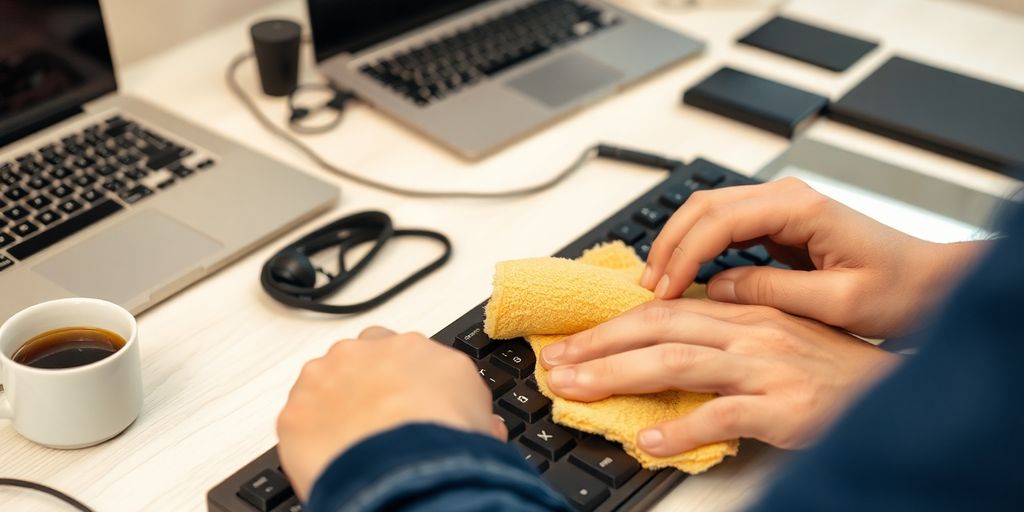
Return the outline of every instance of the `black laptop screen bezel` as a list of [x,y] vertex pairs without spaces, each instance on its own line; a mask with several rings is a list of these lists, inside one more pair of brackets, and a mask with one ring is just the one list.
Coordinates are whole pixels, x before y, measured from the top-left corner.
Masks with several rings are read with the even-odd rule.
[[[0,59],[16,59],[27,55],[29,48],[39,51],[46,50],[47,54],[61,60],[82,76],[79,82],[52,95],[6,112],[0,111],[0,147],[79,112],[83,104],[117,90],[115,73],[99,0],[64,0],[57,2],[40,2],[36,0],[0,0],[0,32],[15,35],[11,40],[5,35],[4,47],[12,53],[0,49]],[[50,30],[34,30],[29,34],[27,28],[45,26]],[[18,57],[13,56],[17,45],[21,45]],[[63,39],[57,34],[76,34]]]
[[306,0],[317,63],[342,53],[355,53],[449,15],[492,0],[445,0],[441,1],[409,0]]

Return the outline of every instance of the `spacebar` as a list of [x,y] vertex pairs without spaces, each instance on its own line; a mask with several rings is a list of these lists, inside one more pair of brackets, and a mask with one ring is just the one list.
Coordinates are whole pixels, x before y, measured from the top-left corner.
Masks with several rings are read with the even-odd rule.
[[9,249],[10,254],[19,260],[23,260],[47,248],[122,209],[121,205],[110,199],[108,199],[81,214]]

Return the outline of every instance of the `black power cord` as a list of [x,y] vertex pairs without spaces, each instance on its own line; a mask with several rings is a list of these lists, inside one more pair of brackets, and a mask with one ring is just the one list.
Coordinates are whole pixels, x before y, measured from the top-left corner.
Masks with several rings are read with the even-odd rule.
[[50,495],[63,501],[81,512],[93,512],[93,510],[77,500],[60,491],[44,485],[19,479],[5,478],[0,478],[0,486],[8,486],[24,488],[38,491]]
[[561,183],[595,157],[605,157],[670,170],[683,165],[683,162],[641,152],[623,149],[605,145],[597,145],[587,148],[568,166],[554,176],[538,184],[506,190],[490,191],[450,190],[417,190],[389,184],[369,178],[336,165],[324,158],[314,149],[285,129],[278,126],[263,112],[238,82],[237,72],[243,63],[254,58],[254,52],[246,52],[235,57],[229,64],[226,74],[226,82],[231,91],[262,126],[269,132],[295,148],[323,168],[342,177],[366,186],[398,195],[417,198],[480,199],[514,198],[527,196],[548,190]]

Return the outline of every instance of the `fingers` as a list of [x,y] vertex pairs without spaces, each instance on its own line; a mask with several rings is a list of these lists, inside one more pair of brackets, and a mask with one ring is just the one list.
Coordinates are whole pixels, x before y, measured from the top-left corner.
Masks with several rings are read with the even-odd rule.
[[[771,267],[739,267],[719,273],[709,284],[708,295],[713,300],[732,303],[769,306],[791,314],[811,318],[833,325],[841,325],[841,317],[850,315],[855,304],[846,304],[847,290],[851,288],[853,276],[836,271],[803,271],[787,270]],[[824,303],[832,307],[823,308]]]
[[697,274],[702,263],[713,259],[734,242],[756,238],[784,230],[790,215],[790,206],[776,196],[762,195],[730,203],[724,207],[717,207],[704,214],[678,242],[664,268],[664,274],[655,290],[656,298],[676,298],[690,285]]
[[358,339],[368,340],[380,339],[396,335],[395,332],[380,326],[372,326],[365,329],[359,334]]
[[[682,342],[718,348],[723,348],[734,334],[730,324],[704,314],[686,311],[684,302],[697,302],[681,300],[679,304],[661,302],[644,305],[599,325],[544,348],[541,353],[541,363],[546,369],[556,365],[578,363],[665,342]],[[709,309],[695,304],[696,309]]]
[[625,352],[574,365],[557,366],[548,375],[548,384],[553,392],[565,398],[581,401],[594,401],[621,394],[647,394],[673,389],[683,389],[697,392],[740,393],[753,389],[759,380],[758,373],[750,360],[708,347],[673,343],[668,343]]
[[749,396],[728,396],[716,398],[700,406],[688,415],[656,425],[641,431],[637,437],[638,446],[647,453],[659,457],[672,456],[702,446],[716,442],[743,437],[762,438],[772,427],[772,416],[764,410],[761,397]]

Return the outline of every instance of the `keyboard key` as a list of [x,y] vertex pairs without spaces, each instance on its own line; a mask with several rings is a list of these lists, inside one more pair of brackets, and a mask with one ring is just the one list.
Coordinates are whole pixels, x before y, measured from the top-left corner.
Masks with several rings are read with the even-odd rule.
[[590,437],[581,441],[569,456],[569,460],[576,465],[605,483],[614,487],[619,487],[625,483],[641,469],[640,464],[626,453],[619,447],[603,439],[595,437]]
[[533,350],[528,343],[522,338],[504,341],[497,347],[491,359],[500,367],[506,369],[518,378],[524,378],[532,374],[536,366],[536,359]]
[[4,212],[4,216],[11,220],[17,221],[24,218],[29,215],[29,211],[22,207],[16,205]]
[[14,186],[7,190],[4,195],[9,199],[13,201],[18,201],[23,198],[27,196],[28,194],[24,189],[18,186]]
[[93,176],[86,174],[82,174],[72,179],[73,183],[80,187],[88,187],[93,184],[97,181]]
[[634,249],[640,259],[646,261],[652,248],[653,241],[646,238],[634,245]]
[[638,211],[634,215],[634,219],[646,226],[653,229],[657,228],[666,221],[669,215],[664,210],[651,206],[649,207],[645,207]]
[[122,189],[127,185],[123,181],[115,179],[110,179],[105,181],[102,186],[106,189],[112,192],[116,192]]
[[279,508],[275,509],[275,512],[302,512],[305,510],[303,504],[299,501],[297,497],[294,496],[283,503]]
[[726,179],[724,173],[717,169],[706,167],[695,172],[692,179],[713,188],[721,183]]
[[119,197],[127,203],[132,204],[154,193],[151,190],[143,185],[139,185],[120,192]]
[[37,195],[31,199],[26,202],[31,208],[38,210],[43,208],[47,206],[53,202],[46,197],[42,195]]
[[[0,272],[14,265],[14,262],[10,259],[0,254]],[[2,237],[2,234],[0,234],[0,237]]]
[[21,178],[13,172],[5,172],[0,175],[0,182],[9,186],[12,186],[20,182]]
[[772,259],[769,253],[765,247],[760,245],[757,245],[741,250],[740,255],[755,263],[757,265],[767,265]]
[[662,204],[671,208],[674,210],[679,208],[689,197],[692,192],[690,189],[679,187],[673,187],[662,194],[659,199]]
[[486,361],[479,361],[477,365],[479,373],[491,391],[494,399],[498,398],[514,386],[515,382],[512,376],[506,372],[499,369],[494,365]]
[[194,172],[193,170],[179,163],[175,163],[168,167],[174,174],[180,178],[184,178],[192,175]]
[[551,403],[549,399],[542,395],[537,391],[530,388],[522,384],[517,384],[514,388],[501,397],[498,404],[507,409],[526,421],[532,423],[540,419],[547,413]]
[[756,264],[749,259],[741,255],[739,250],[729,248],[714,260],[716,263],[725,268],[733,268],[745,266],[752,266]]
[[714,261],[705,263],[701,267],[694,281],[700,284],[706,284],[713,276],[726,269]]
[[646,230],[637,224],[630,222],[626,222],[616,227],[609,233],[609,237],[614,240],[622,240],[626,245],[631,245],[641,240],[646,234]]
[[523,442],[551,460],[557,460],[567,453],[576,444],[573,436],[565,429],[545,419],[534,424],[528,425],[522,439]]
[[33,189],[38,190],[48,187],[51,183],[50,181],[40,176],[34,176],[28,180],[26,184]]
[[197,164],[197,168],[201,170],[206,169],[214,165],[214,161],[208,158],[203,160]]
[[272,469],[268,469],[261,472],[242,486],[238,493],[241,498],[262,512],[269,512],[295,495],[284,475]]
[[[23,238],[30,235],[38,230],[38,227],[30,221],[25,221],[21,223],[14,226],[12,230],[18,236]],[[13,255],[13,249],[12,252]]]
[[611,495],[608,488],[598,480],[568,462],[562,462],[554,465],[541,476],[554,489],[565,497],[578,510],[588,512],[593,510]]
[[547,470],[550,465],[549,461],[539,453],[519,442],[512,443],[514,447],[520,454],[525,462],[536,470],[538,473],[542,473]]
[[183,156],[181,154],[182,148],[172,145],[161,149],[149,155],[146,165],[148,168],[153,170],[160,169],[178,160]]
[[508,439],[512,439],[517,436],[525,430],[525,423],[519,418],[504,409],[495,406],[493,413],[498,416],[505,425],[508,431]]
[[106,197],[104,193],[99,191],[96,189],[90,188],[92,189],[88,189],[81,194],[81,198],[86,201],[90,203],[94,203]]
[[18,260],[23,260],[43,250],[124,208],[117,203],[108,199],[85,211],[81,214],[55,226],[30,239],[12,247],[8,252]]
[[64,185],[59,185],[49,190],[49,194],[57,198],[63,198],[68,196],[72,194],[73,190],[69,187]]
[[82,208],[82,204],[75,200],[71,199],[63,202],[59,205],[59,209],[66,213],[70,214],[75,212]]
[[457,336],[453,346],[476,359],[480,359],[485,357],[489,354],[497,347],[498,343],[494,343],[483,331],[483,324],[477,324]]
[[0,248],[6,247],[11,244],[15,240],[13,236],[5,232],[0,231]]
[[52,210],[46,210],[41,213],[35,217],[36,221],[45,226],[52,224],[60,219],[60,215]]

